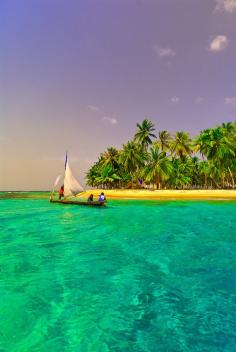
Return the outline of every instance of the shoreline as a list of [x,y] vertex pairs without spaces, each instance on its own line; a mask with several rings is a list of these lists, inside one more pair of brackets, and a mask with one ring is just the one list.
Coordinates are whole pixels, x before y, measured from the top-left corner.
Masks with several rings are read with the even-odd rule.
[[[133,200],[191,200],[229,200],[236,201],[236,190],[152,190],[118,190],[120,189],[113,190],[91,189],[90,189],[78,194],[76,198],[80,199],[87,200],[90,194],[93,194],[95,199],[96,200],[101,192],[104,192],[108,200],[110,199],[119,200]],[[4,191],[0,193],[0,200],[7,199],[49,199],[51,192],[47,191]],[[55,195],[56,199],[58,195],[56,191]]]
[[79,198],[87,198],[92,193],[96,199],[100,193],[104,192],[108,200],[109,199],[140,199],[147,200],[178,199],[183,199],[192,200],[196,199],[209,200],[213,199],[218,200],[236,200],[236,190],[153,190],[155,191],[147,190],[113,190],[91,189],[83,192],[79,194]]

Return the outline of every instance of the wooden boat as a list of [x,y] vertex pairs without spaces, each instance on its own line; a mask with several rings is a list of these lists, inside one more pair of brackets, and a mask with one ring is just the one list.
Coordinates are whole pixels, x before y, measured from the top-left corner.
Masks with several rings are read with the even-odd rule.
[[105,201],[97,202],[99,201],[92,201],[90,202],[86,201],[78,200],[78,198],[70,199],[70,197],[74,197],[84,190],[77,180],[73,175],[71,170],[69,166],[67,154],[66,152],[65,165],[65,169],[63,187],[64,185],[64,196],[65,198],[61,200],[59,199],[53,199],[55,190],[60,180],[61,176],[58,176],[54,184],[54,187],[52,192],[50,196],[50,202],[53,203],[66,204],[73,205],[90,206],[94,206],[98,207],[105,206]]
[[92,202],[80,201],[63,200],[56,200],[50,199],[50,202],[53,203],[65,204],[74,205],[89,206],[93,206],[97,207],[101,206],[105,206],[105,202],[91,201]]

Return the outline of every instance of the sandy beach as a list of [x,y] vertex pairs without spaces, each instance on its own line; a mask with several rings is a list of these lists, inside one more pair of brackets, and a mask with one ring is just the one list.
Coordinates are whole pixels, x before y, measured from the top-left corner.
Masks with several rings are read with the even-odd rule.
[[108,199],[151,199],[149,200],[156,199],[216,199],[225,199],[236,200],[236,190],[157,190],[153,191],[147,190],[104,190],[98,189],[94,190],[90,189],[80,194],[80,197],[86,198],[92,193],[95,198],[103,191]]

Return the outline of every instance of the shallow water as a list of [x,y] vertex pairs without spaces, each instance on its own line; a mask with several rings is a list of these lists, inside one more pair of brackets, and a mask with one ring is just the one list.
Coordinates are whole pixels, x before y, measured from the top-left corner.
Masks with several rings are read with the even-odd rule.
[[91,208],[50,203],[44,199],[0,199],[0,352],[72,351],[85,352],[119,352],[123,351],[138,352],[220,351],[229,352],[235,351],[236,341],[236,203],[228,201],[215,202],[185,201],[110,201],[107,208]]

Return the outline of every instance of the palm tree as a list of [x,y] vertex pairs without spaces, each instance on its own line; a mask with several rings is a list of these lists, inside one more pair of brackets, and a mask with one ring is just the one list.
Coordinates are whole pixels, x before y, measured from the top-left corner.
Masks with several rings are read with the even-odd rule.
[[155,183],[160,190],[163,181],[167,180],[171,173],[172,169],[171,162],[168,156],[156,146],[155,147],[151,147],[150,156],[147,165],[144,167],[143,174],[145,178],[145,181],[153,183]]
[[194,157],[186,157],[185,163],[187,168],[189,165],[190,171],[189,175],[191,178],[191,186],[195,188],[198,187],[200,182],[199,177],[199,173],[200,169],[199,164],[199,160],[197,156],[192,156]]
[[125,171],[129,173],[133,176],[137,177],[137,173],[139,169],[144,163],[144,154],[140,153],[140,151],[139,146],[134,142],[136,141],[129,141],[128,143],[123,145],[123,148],[120,153],[119,161],[123,166]]
[[232,188],[235,188],[235,180],[236,174],[235,170],[236,164],[236,122],[228,122],[222,124],[221,127],[224,132],[225,136],[227,139],[228,148],[228,152],[229,152],[227,156],[224,160],[224,165],[226,169],[226,172],[229,176],[230,182],[229,180],[228,184],[231,184]]
[[164,130],[163,131],[159,131],[158,134],[159,140],[157,140],[157,143],[160,147],[161,151],[163,151],[167,152],[169,150],[170,146],[171,137],[170,133],[167,132],[169,131]]
[[120,178],[114,171],[111,165],[104,165],[101,169],[100,173],[101,174],[96,177],[96,183],[103,186],[107,186],[111,185],[117,181],[121,179]]
[[224,127],[218,126],[209,131],[209,137],[210,141],[209,141],[206,153],[208,160],[212,162],[217,168],[220,172],[221,176],[221,182],[223,189],[225,184],[225,167],[230,165],[233,158],[235,158],[234,144],[232,144],[232,140],[226,131]]
[[152,139],[150,138],[156,138],[155,134],[153,133],[155,130],[154,124],[149,120],[148,119],[144,119],[141,124],[136,123],[138,128],[137,130],[134,137],[135,141],[137,141],[141,146],[143,150],[147,150],[148,146],[148,145],[152,144]]
[[175,135],[173,140],[171,143],[171,148],[172,154],[181,158],[182,159],[186,156],[190,156],[192,153],[192,142],[189,136],[189,134],[183,131],[177,131]]
[[172,161],[172,172],[168,181],[169,186],[173,187],[177,189],[182,189],[191,184],[191,167],[189,163],[184,161],[186,161],[186,158],[183,162],[180,158],[173,158]]
[[199,177],[200,185],[206,188],[209,186],[209,181],[211,178],[211,171],[210,165],[208,161],[201,161],[199,164],[199,171],[197,176]]
[[88,171],[86,175],[87,184],[93,187],[97,186],[97,182],[96,180],[97,178],[100,174],[100,167],[98,162],[94,164]]
[[105,166],[110,165],[112,168],[114,170],[119,167],[118,159],[119,155],[119,153],[117,149],[113,147],[109,147],[111,148],[107,148],[107,150],[101,154],[100,164],[103,166]]
[[235,123],[231,122],[226,122],[228,123],[222,123],[221,127],[223,128],[225,132],[228,136],[233,135],[235,136],[236,130],[236,123],[234,122]]
[[210,129],[206,129],[206,130],[200,132],[199,136],[196,137],[194,141],[194,152],[200,152],[201,156],[204,161],[204,157],[207,157],[209,146],[211,140],[210,133],[211,130]]

